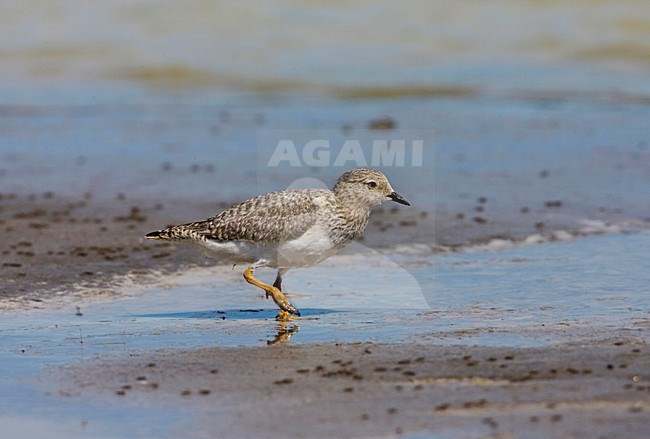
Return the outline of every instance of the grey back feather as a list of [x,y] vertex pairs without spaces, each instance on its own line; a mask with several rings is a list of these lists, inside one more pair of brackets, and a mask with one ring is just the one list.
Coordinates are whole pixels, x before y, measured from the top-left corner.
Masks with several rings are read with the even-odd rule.
[[241,240],[249,241],[261,244],[271,244],[300,237],[319,220],[318,208],[324,204],[335,205],[335,199],[332,191],[317,189],[301,190],[286,190],[268,193],[237,204],[215,216],[202,221],[190,223],[172,227],[161,232],[170,239],[194,239],[220,241]]

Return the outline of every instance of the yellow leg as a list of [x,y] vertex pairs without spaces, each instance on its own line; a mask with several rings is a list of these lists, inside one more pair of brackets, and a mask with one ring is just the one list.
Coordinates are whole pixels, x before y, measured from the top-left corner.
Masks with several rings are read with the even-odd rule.
[[253,276],[253,267],[249,267],[244,271],[243,276],[247,282],[264,290],[268,298],[269,294],[273,298],[274,302],[279,306],[280,312],[276,318],[278,321],[286,321],[292,318],[291,314],[298,316],[300,316],[300,312],[293,306],[282,292],[278,288],[264,283],[260,281]]

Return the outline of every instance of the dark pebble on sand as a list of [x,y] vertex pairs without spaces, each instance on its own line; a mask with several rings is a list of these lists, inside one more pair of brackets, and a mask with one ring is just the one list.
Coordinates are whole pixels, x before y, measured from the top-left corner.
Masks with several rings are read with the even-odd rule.
[[485,406],[487,402],[485,399],[482,398],[476,401],[470,401],[463,403],[463,407],[466,408],[479,408]]
[[493,418],[489,417],[488,418],[484,418],[482,421],[482,423],[488,425],[490,428],[495,429],[498,427],[498,424]]
[[371,120],[368,124],[368,128],[372,130],[387,130],[396,128],[397,124],[395,120],[389,117],[383,117]]
[[402,227],[415,226],[417,226],[417,221],[413,220],[403,220],[399,222],[399,225]]

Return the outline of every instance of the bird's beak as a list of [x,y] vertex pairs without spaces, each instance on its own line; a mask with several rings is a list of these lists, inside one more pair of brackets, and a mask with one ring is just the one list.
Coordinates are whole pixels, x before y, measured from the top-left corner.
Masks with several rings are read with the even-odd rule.
[[402,197],[402,196],[395,192],[393,192],[387,197],[394,201],[401,204],[405,205],[410,206],[410,203]]

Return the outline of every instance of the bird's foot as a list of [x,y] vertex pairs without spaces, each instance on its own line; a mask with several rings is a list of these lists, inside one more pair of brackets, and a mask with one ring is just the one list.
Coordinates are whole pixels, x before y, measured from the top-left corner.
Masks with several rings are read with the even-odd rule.
[[268,295],[271,295],[274,301],[282,311],[296,316],[300,316],[300,312],[293,306],[287,298],[280,290],[272,286],[265,290]]
[[291,321],[297,319],[289,312],[281,309],[276,317],[276,320],[280,322],[286,322]]
[[271,296],[280,309],[296,316],[300,316],[300,312],[293,306],[279,288],[264,283],[253,277],[253,268],[252,266],[245,270],[243,274],[246,281],[264,290],[267,298]]

